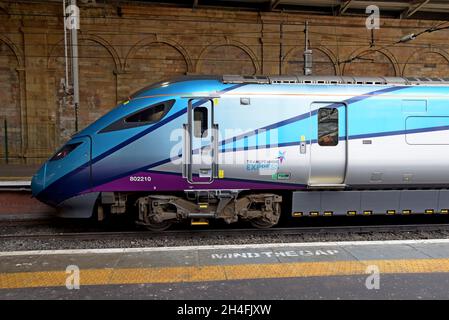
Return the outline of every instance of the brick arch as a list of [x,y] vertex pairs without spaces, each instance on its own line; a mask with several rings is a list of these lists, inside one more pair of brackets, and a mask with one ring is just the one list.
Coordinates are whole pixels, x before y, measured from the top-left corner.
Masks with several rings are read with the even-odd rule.
[[6,44],[12,52],[14,55],[17,61],[17,67],[19,68],[23,68],[24,66],[24,60],[23,53],[9,38],[5,36],[0,34],[0,41]]
[[130,68],[130,62],[129,60],[136,56],[139,50],[145,47],[156,44],[164,44],[171,47],[179,53],[183,58],[186,65],[186,72],[190,72],[193,70],[193,66],[192,61],[186,49],[182,47],[179,43],[173,40],[163,37],[162,38],[155,35],[144,38],[138,42],[131,48],[126,56],[124,65],[124,69],[127,70]]
[[343,75],[356,76],[396,76],[400,74],[400,69],[397,60],[392,53],[385,49],[371,49],[361,48],[354,51],[348,58],[356,57],[359,56],[364,59],[372,59],[368,60],[357,59],[351,62],[348,62],[343,65],[342,72]]
[[[80,103],[78,115],[79,125],[79,129],[84,128],[114,107],[117,101],[117,71],[121,70],[121,62],[115,49],[100,37],[89,35],[79,36],[79,73]],[[61,79],[65,79],[65,68],[63,40],[61,40],[52,47],[47,61],[49,76],[49,87],[52,88],[50,99],[52,99],[57,107],[55,111],[56,119],[56,138],[59,144],[68,140],[75,130],[75,117],[74,110],[71,106],[71,96],[66,96],[61,85]]]
[[[122,70],[122,65],[120,57],[115,49],[111,44],[101,37],[94,35],[88,34],[84,35],[78,35],[79,45],[78,51],[82,45],[80,41],[92,41],[97,43],[106,49],[109,53],[114,62],[115,70],[119,71]],[[52,64],[58,56],[56,52],[59,50],[63,52],[64,48],[63,49],[64,43],[64,39],[60,39],[59,41],[50,48],[47,61],[47,67],[52,69]]]
[[449,53],[439,48],[432,47],[414,51],[408,58],[405,63],[402,71],[402,75],[411,77],[416,76],[439,77],[447,77],[449,74]]
[[[197,73],[220,74],[226,73],[243,74],[256,74],[260,73],[261,67],[256,55],[254,53],[249,47],[242,43],[238,41],[226,39],[227,40],[220,40],[209,45],[202,50],[197,60],[195,69]],[[206,55],[221,47],[234,48],[232,54],[236,55],[243,54],[249,58],[248,62],[250,62],[253,70],[252,72],[245,72],[250,69],[249,65],[243,66],[239,66],[231,61],[225,61],[221,64],[217,64],[221,59],[211,59],[211,60],[216,68],[215,70],[210,71],[210,66],[207,66],[208,63],[206,59],[205,60]],[[233,72],[232,66],[236,70]],[[244,59],[239,60],[244,62]]]
[[184,75],[188,73],[192,70],[192,65],[190,57],[184,48],[177,43],[169,39],[160,37],[153,35],[142,40],[137,43],[131,48],[126,57],[124,67],[124,72],[118,75],[118,98],[123,99],[127,97],[132,93],[150,84],[168,79],[175,76]]
[[101,37],[100,37],[96,35],[88,34],[86,35],[81,35],[80,40],[88,40],[99,43],[100,44],[108,51],[112,58],[114,62],[116,70],[118,71],[122,70],[122,65],[120,57],[114,47],[107,41]]
[[[313,68],[312,66],[313,75],[334,75],[339,74],[338,66],[336,62],[336,58],[334,54],[328,48],[322,47],[312,47],[313,55]],[[293,48],[288,51],[283,60],[282,67],[283,74],[303,74],[304,60],[303,54],[304,48],[299,46]],[[293,60],[296,58],[298,60]]]

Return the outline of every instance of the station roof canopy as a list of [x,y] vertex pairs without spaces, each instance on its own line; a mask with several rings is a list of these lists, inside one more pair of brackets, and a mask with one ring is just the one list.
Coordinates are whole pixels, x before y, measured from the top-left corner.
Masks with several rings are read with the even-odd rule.
[[271,11],[280,11],[339,16],[362,16],[367,17],[366,8],[371,5],[377,5],[380,10],[381,17],[403,19],[419,19],[442,20],[449,20],[449,0],[417,0],[391,1],[333,0],[188,0],[139,0],[142,2],[164,4],[174,4],[182,6],[190,6],[194,8],[201,7],[211,7],[246,10]]

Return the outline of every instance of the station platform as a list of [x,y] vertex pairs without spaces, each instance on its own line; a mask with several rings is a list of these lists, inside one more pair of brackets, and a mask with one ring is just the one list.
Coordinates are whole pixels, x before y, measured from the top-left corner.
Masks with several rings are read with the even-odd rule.
[[35,164],[31,165],[9,164],[0,164],[0,181],[31,181],[32,176],[36,173],[40,166],[41,165]]
[[217,246],[110,249],[7,252],[0,252],[0,299],[227,299],[233,300],[250,299],[449,299],[449,239],[435,240],[417,240],[266,244]]
[[31,220],[50,219],[54,214],[54,209],[31,197],[31,181],[32,177],[38,169],[39,165],[0,164],[0,221]]

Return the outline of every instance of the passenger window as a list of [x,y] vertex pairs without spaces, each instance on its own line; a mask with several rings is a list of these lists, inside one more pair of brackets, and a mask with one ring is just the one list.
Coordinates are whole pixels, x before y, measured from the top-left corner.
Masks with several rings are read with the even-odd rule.
[[320,146],[336,146],[338,143],[338,108],[320,108],[318,111],[318,142]]
[[156,122],[160,120],[163,116],[165,112],[165,104],[161,104],[144,110],[133,115],[132,115],[125,119],[125,122],[130,123],[154,122]]
[[208,128],[208,109],[205,107],[196,107],[194,110],[194,136],[198,138],[206,138],[208,134],[207,130]]

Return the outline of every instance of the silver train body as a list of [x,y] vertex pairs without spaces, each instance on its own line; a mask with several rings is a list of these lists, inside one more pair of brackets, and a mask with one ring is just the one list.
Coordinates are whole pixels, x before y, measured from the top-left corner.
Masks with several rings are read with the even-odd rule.
[[[200,222],[213,218],[223,218],[227,223],[245,219],[260,227],[277,224],[283,197],[289,201],[282,203],[293,216],[314,215],[335,215],[435,213],[448,213],[449,199],[446,189],[449,185],[449,79],[431,78],[275,77],[224,76],[220,78],[188,78],[154,85],[141,91],[68,141],[70,152],[66,157],[48,161],[33,180],[33,192],[41,200],[61,208],[80,199],[89,199],[89,207],[114,213],[124,212],[130,203],[136,204],[141,222],[156,229],[187,218]],[[160,117],[144,121],[142,114],[150,109]],[[75,157],[77,150],[83,150],[85,158]],[[65,191],[54,194],[62,185],[68,186]],[[68,215],[77,215],[76,210],[66,211]]]

